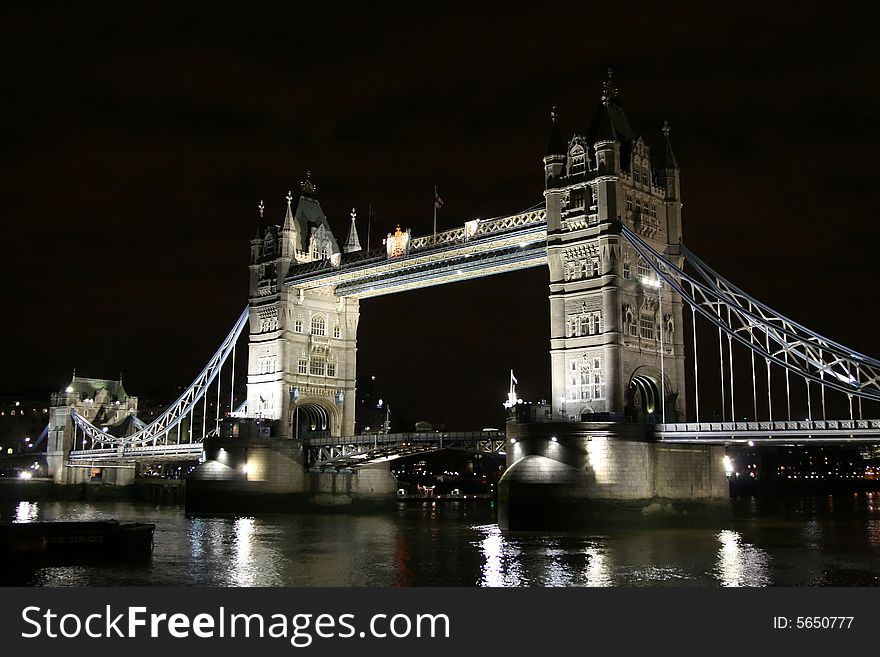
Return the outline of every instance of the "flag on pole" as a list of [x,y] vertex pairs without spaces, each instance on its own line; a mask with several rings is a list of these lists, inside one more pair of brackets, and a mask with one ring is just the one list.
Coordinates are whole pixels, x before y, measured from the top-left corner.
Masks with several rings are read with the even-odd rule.
[[444,204],[443,199],[439,196],[436,185],[434,187],[434,205],[435,209],[441,208]]

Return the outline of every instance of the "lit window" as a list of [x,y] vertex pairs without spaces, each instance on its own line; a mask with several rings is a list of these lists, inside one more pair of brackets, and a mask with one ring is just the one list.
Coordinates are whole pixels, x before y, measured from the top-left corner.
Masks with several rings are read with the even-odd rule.
[[324,317],[320,315],[314,315],[311,320],[311,335],[324,336],[326,335],[326,321]]

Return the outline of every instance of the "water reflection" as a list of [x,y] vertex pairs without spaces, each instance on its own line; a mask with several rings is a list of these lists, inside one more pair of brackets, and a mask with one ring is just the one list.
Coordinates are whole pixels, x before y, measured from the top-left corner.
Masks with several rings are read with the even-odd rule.
[[613,585],[609,560],[604,551],[594,546],[585,548],[585,554],[587,558],[587,563],[585,571],[585,585],[591,587],[608,587]]
[[504,535],[496,524],[473,527],[484,535],[479,544],[482,560],[481,574],[478,585],[483,587],[538,586],[564,587],[571,586],[611,586],[613,582],[609,566],[609,559],[602,549],[583,537],[566,535],[552,535],[548,536],[525,534]]
[[235,566],[231,575],[234,586],[252,586],[256,584],[258,574],[252,559],[252,543],[254,539],[254,518],[237,518],[234,523],[235,541]]
[[492,507],[476,505],[410,505],[390,514],[355,515],[342,513],[245,517],[187,517],[179,508],[112,502],[0,502],[0,515],[6,521],[118,519],[122,521],[139,520],[156,524],[155,549],[149,564],[112,562],[70,567],[45,566],[11,580],[10,571],[0,573],[2,583],[47,585],[370,586],[744,586],[875,585],[880,583],[880,516],[871,497],[863,494],[835,498],[765,500],[750,514],[709,527],[650,528],[610,528],[600,533],[503,533],[497,526]]
[[768,586],[771,582],[768,572],[768,568],[770,560],[767,554],[762,550],[744,542],[739,532],[730,530],[724,530],[718,533],[717,538],[721,545],[718,552],[716,571],[721,586],[736,587],[748,586],[753,587]]
[[518,560],[519,550],[507,542],[498,525],[486,525],[473,528],[483,533],[484,537],[480,544],[484,561],[482,569],[482,577],[478,585],[482,587],[524,586]]
[[37,502],[20,501],[16,507],[14,521],[16,523],[21,523],[32,522],[36,520],[39,514],[39,506]]

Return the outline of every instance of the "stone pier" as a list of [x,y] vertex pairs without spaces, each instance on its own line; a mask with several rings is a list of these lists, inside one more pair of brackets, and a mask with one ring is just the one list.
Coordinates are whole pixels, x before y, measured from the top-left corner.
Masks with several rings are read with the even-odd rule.
[[387,462],[346,471],[308,472],[302,461],[302,451],[297,441],[276,438],[264,439],[229,438],[225,439],[208,439],[205,444],[206,460],[189,475],[186,486],[186,509],[193,512],[231,512],[290,511],[332,509],[361,509],[393,504],[398,486]]
[[727,512],[729,501],[728,483],[723,466],[724,448],[716,446],[690,446],[666,445],[651,441],[647,425],[623,422],[539,423],[523,424],[512,422],[507,427],[507,452],[509,466],[499,484],[499,525],[505,529],[516,530],[578,528],[613,524],[689,522],[709,516],[716,517]]

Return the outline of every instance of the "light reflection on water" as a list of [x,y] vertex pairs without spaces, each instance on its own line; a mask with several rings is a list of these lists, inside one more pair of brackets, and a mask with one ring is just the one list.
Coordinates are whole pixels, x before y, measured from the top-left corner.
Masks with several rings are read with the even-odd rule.
[[746,513],[713,527],[618,529],[576,533],[501,532],[490,507],[452,504],[401,507],[395,512],[371,515],[319,514],[242,517],[186,517],[180,508],[123,503],[21,502],[0,505],[0,520],[16,522],[110,518],[156,523],[155,553],[148,563],[104,563],[91,565],[4,570],[1,583],[64,586],[93,585],[336,586],[659,586],[880,585],[880,511],[874,511],[874,499],[863,495],[834,501],[794,498],[783,503],[745,502]]
[[758,587],[770,585],[771,581],[767,573],[770,563],[770,558],[765,552],[744,542],[739,532],[728,530],[722,530],[717,537],[721,545],[718,552],[717,569],[719,582],[722,586],[735,587]]
[[16,523],[30,522],[36,520],[38,515],[38,503],[34,502],[22,501],[16,505],[14,521]]

